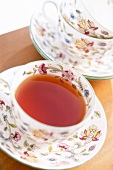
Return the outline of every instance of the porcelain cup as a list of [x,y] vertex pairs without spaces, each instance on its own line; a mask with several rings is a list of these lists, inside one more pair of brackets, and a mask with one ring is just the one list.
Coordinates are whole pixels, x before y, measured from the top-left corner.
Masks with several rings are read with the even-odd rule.
[[99,0],[101,1],[95,0],[73,0],[67,1],[69,0],[63,0],[60,7],[60,11],[65,21],[75,29],[82,33],[88,35],[86,36],[91,36],[96,38],[109,39],[113,39],[113,28],[112,19],[113,13],[112,2],[107,0]]
[[[47,139],[53,140],[60,139],[64,140],[66,136],[68,136],[82,127],[82,125],[86,124],[91,117],[92,114],[95,106],[95,95],[93,90],[89,82],[80,74],[73,69],[63,64],[62,63],[44,60],[40,61],[33,62],[23,66],[16,74],[12,82],[11,89],[12,103],[14,111],[16,121],[19,128],[20,129],[26,133],[31,135],[34,136],[34,132],[38,134],[41,133],[47,134],[49,138]],[[85,103],[86,111],[85,115],[83,119],[80,123],[70,126],[61,127],[53,126],[42,123],[28,115],[21,107],[18,103],[15,96],[16,91],[19,85],[27,78],[33,75],[38,75],[36,74],[45,75],[52,74],[57,79],[61,79],[63,84],[64,79],[65,80],[70,83],[71,86],[77,90],[79,94],[83,96]],[[52,134],[50,135],[49,136],[48,134]]]
[[[108,53],[113,47],[113,39],[107,39],[97,38],[91,37],[78,31],[75,29],[70,25],[66,21],[63,16],[60,9],[61,9],[62,6],[61,5],[57,5],[56,2],[51,0],[51,1],[46,0],[43,5],[43,9],[42,9],[45,17],[50,21],[50,25],[51,24],[56,22],[56,26],[59,34],[59,38],[62,48],[70,55],[74,57],[75,56],[79,57],[81,59],[87,58],[90,60],[92,60],[92,57],[95,61],[96,60],[103,58],[107,52]],[[46,17],[49,15],[47,15],[48,11],[44,11],[46,10],[44,9],[47,3],[51,3],[50,2],[56,5],[58,10],[57,17],[57,18],[54,22],[50,20],[51,16],[50,17]]]
[[[76,30],[82,33],[92,37],[106,39],[113,39],[113,25],[111,21],[112,21],[113,12],[113,8],[112,1],[110,0],[99,0],[101,1],[95,0],[62,0],[60,6],[59,3],[56,1],[50,1],[48,2],[53,2],[57,7],[62,16],[66,22],[70,25]],[[43,2],[46,3],[47,3],[47,1]]]

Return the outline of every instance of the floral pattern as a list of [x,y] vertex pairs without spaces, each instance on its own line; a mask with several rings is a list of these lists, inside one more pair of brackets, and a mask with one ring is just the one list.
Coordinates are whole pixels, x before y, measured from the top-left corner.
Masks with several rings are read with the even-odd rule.
[[86,39],[81,38],[80,40],[78,39],[79,40],[75,40],[75,43],[74,41],[76,48],[77,48],[84,51],[86,53],[88,53],[91,49],[92,46],[93,48],[94,42],[90,42]]
[[62,72],[62,76],[64,80],[65,79],[67,81],[72,82],[70,81],[74,80],[74,74],[70,71],[72,70],[66,70]]
[[95,125],[91,125],[87,130],[85,128],[84,132],[81,133],[82,138],[81,136],[80,138],[81,140],[85,140],[86,143],[88,143],[92,141],[96,141],[100,139],[99,138],[101,135],[101,131],[99,131]]
[[[44,58],[53,60],[57,60],[69,65],[74,68],[79,72],[89,79],[108,79],[113,77],[113,66],[112,68],[113,62],[113,53],[112,46],[106,47],[109,48],[105,51],[104,52],[103,48],[108,45],[104,43],[106,42],[101,41],[98,45],[98,49],[95,50],[90,53],[91,49],[93,49],[94,45],[92,41],[90,42],[84,42],[85,46],[85,50],[81,49],[82,48],[78,49],[77,47],[78,52],[73,51],[73,48],[75,49],[76,44],[72,43],[75,45],[71,49],[70,47],[70,43],[71,43],[70,39],[76,43],[76,40],[71,37],[71,33],[68,37],[69,41],[65,42],[65,41],[61,43],[59,39],[59,36],[58,29],[52,25],[53,24],[47,22],[42,14],[41,13],[39,14],[35,14],[32,19],[30,27],[30,32],[32,40],[36,48],[41,54]],[[39,31],[40,27],[43,27],[46,31],[45,30],[45,35],[44,37],[40,35],[38,29]],[[69,50],[73,56],[68,54],[66,51]],[[98,50],[100,47],[101,52],[100,54]],[[80,47],[84,45],[80,43]],[[87,47],[87,43],[91,44]],[[83,54],[79,52],[82,50]],[[38,24],[37,20],[38,20],[40,24]],[[79,41],[77,42],[81,42],[80,38]],[[88,51],[87,53],[85,51]]]
[[82,59],[82,57],[86,55],[87,52],[87,56],[89,57],[96,58],[94,57],[98,58],[104,54],[111,48],[112,48],[113,44],[112,40],[109,39],[108,41],[100,39],[89,37],[83,34],[81,34],[75,30],[70,27],[64,20],[60,15],[59,27],[58,28],[59,37],[60,37],[59,41],[61,41],[62,48],[70,55],[74,57],[76,55]]
[[[88,16],[88,14],[86,14],[82,8],[82,6],[80,6],[80,7],[75,4],[74,3],[76,3],[76,0],[73,4],[73,2],[67,1],[63,1],[61,7],[62,5],[61,12],[61,13],[65,21],[74,28],[78,31],[80,31],[82,33],[92,37],[104,39],[107,38],[113,38],[113,34],[110,34],[107,30],[103,30],[103,27],[101,25],[97,24],[97,22],[92,21],[92,17]],[[108,0],[108,4],[112,5],[112,1]],[[73,7],[76,5],[76,9]]]
[[[84,97],[86,104],[86,111],[89,112],[89,110],[91,107],[92,102],[93,98],[89,87],[88,88],[88,84],[84,81],[82,77],[81,77],[75,72],[73,72],[69,69],[68,71],[67,68],[65,65],[61,65],[60,63],[52,63],[51,61],[49,62],[44,62],[37,64],[33,63],[33,65],[30,65],[30,67],[23,71],[22,74],[22,75],[27,77],[27,76],[36,74],[36,73],[44,75],[47,74],[53,74],[56,79],[60,79],[63,84],[65,79],[67,81],[68,81],[73,88],[77,90],[79,95],[82,96],[80,95],[84,96]],[[35,132],[39,134],[42,133],[44,132],[42,131],[37,131]],[[26,123],[24,123],[24,128],[26,125]],[[18,119],[18,117],[20,118],[20,115],[16,118]],[[27,126],[28,128],[28,123]],[[63,133],[62,134],[63,136]]]
[[[48,166],[50,170],[51,169],[65,169],[75,167],[80,165],[89,160],[99,151],[103,144],[106,136],[106,132],[107,128],[105,114],[101,105],[99,101],[96,98],[96,105],[95,110],[91,117],[91,118],[87,124],[77,131],[66,137],[62,140],[54,139],[54,133],[48,133],[47,130],[43,131],[43,129],[38,129],[34,132],[35,136],[30,135],[25,130],[18,127],[14,117],[15,113],[14,113],[10,94],[6,94],[5,88],[7,88],[4,83],[4,89],[0,82],[0,102],[2,105],[2,110],[0,110],[0,145],[1,149],[10,155],[15,159],[20,161],[25,164],[36,168],[40,168],[47,169]],[[15,67],[15,68],[8,70],[1,74],[1,78],[5,79],[10,85],[14,76],[16,72],[19,68]],[[36,66],[32,73],[35,73]],[[85,93],[88,94],[87,90]],[[46,70],[48,68],[45,66]]]

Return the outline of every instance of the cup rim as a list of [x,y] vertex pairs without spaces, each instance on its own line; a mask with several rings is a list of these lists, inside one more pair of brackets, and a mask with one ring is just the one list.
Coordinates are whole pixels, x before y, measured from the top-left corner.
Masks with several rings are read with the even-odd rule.
[[[13,79],[11,87],[11,92],[12,100],[16,105],[19,109],[20,110],[23,112],[25,117],[29,117],[27,118],[30,119],[36,123],[39,122],[37,123],[43,126],[43,127],[49,129],[47,130],[51,129],[55,130],[56,129],[66,130],[68,127],[68,130],[74,129],[74,127],[77,128],[78,126],[78,129],[80,125],[81,126],[90,119],[91,115],[93,112],[95,105],[95,93],[91,85],[87,79],[77,71],[71,67],[70,67],[67,65],[63,63],[58,61],[44,60],[39,60],[37,61],[31,62],[25,65],[17,71],[17,72]],[[30,64],[36,65],[36,63],[40,64],[44,63],[44,64],[48,63],[53,64],[51,63],[58,65],[56,64],[60,64],[66,68],[69,69],[75,73],[80,77],[81,77],[83,81],[85,81],[88,86],[88,88],[90,88],[91,95],[93,103],[93,105],[91,105],[91,109],[89,115],[86,117],[84,116],[83,120],[80,122],[74,125],[59,127],[61,126],[54,126],[46,124],[43,123],[38,121],[39,120],[36,120],[28,115],[20,106],[16,100],[15,98],[14,83],[16,80],[19,74],[24,71],[27,66],[28,68],[28,65],[32,65]],[[87,110],[85,114],[85,115],[87,114]],[[19,85],[22,81],[18,84],[19,87]],[[25,77],[24,81],[26,79]]]

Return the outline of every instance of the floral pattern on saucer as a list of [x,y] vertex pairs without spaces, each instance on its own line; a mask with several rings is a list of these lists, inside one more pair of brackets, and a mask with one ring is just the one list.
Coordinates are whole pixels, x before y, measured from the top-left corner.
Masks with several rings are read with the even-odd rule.
[[[66,139],[62,141],[57,140],[50,142],[47,138],[43,140],[43,130],[39,129],[37,134],[34,138],[26,133],[24,128],[23,130],[18,127],[14,118],[14,114],[10,94],[5,93],[4,89],[8,87],[4,84],[2,87],[0,79],[0,145],[1,149],[11,156],[15,159],[25,164],[36,168],[51,169],[66,169],[78,166],[91,159],[101,148],[104,142],[106,135],[107,127],[106,123],[106,119],[104,111],[98,99],[96,97],[96,105],[95,110],[90,119],[90,121],[79,130],[66,138]],[[15,74],[19,67],[11,69],[1,73],[1,77],[10,84]]]
[[[59,36],[57,28],[53,24],[48,22],[41,13],[37,13],[39,14],[34,14],[31,20],[30,29],[30,33],[32,41],[36,48],[44,58],[53,60],[57,60],[69,65],[74,68],[79,72],[89,79],[108,79],[113,77],[113,66],[112,68],[113,62],[113,49],[109,49],[106,53],[101,55],[97,53],[93,54],[97,57],[93,57],[87,56],[87,52],[83,57],[79,57],[79,54],[75,55],[74,57],[66,53],[66,50],[63,49],[59,39]],[[104,54],[104,58],[103,56]]]

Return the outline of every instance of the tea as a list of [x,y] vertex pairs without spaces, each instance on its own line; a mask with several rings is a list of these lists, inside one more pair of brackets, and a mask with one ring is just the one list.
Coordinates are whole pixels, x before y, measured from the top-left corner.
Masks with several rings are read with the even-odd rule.
[[31,117],[37,120],[42,123],[49,125],[62,127],[74,125],[78,123],[83,119],[86,112],[85,102],[84,99],[78,92],[70,83],[65,80],[62,80],[54,75],[49,74],[47,75],[34,75],[29,77],[22,82],[17,89],[15,95],[17,101],[21,108]]

